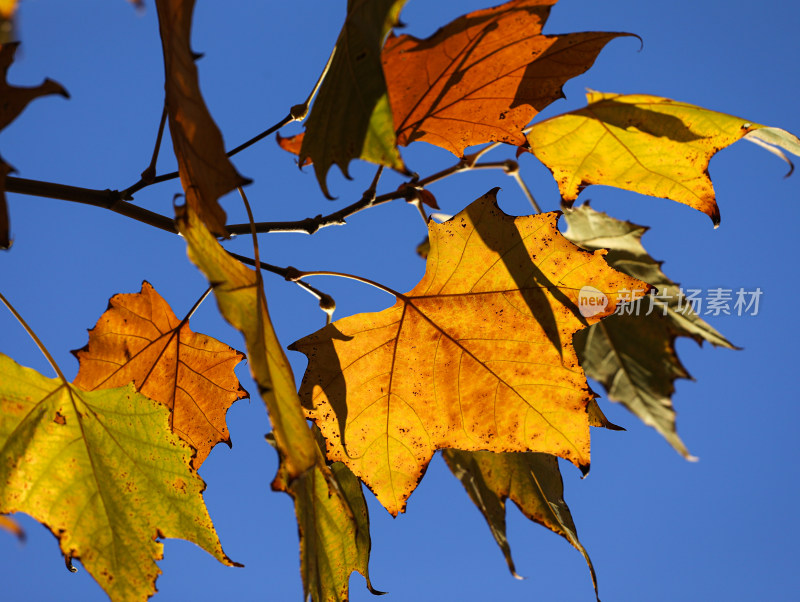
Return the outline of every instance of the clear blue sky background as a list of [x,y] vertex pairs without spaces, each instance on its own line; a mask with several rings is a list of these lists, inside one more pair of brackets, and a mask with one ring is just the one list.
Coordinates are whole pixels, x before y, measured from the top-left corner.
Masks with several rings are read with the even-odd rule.
[[[592,473],[583,481],[575,468],[563,463],[566,496],[583,542],[595,562],[603,601],[797,600],[797,388],[794,368],[799,290],[795,261],[800,175],[784,180],[785,164],[755,146],[742,141],[713,158],[710,167],[723,219],[716,232],[707,216],[676,203],[593,186],[580,197],[616,217],[652,226],[644,242],[669,276],[690,288],[762,288],[759,316],[708,319],[744,351],[714,349],[681,339],[677,350],[697,382],[679,381],[674,401],[679,413],[679,433],[700,462],[688,464],[651,430],[618,405],[600,400],[605,413],[628,432],[593,431]],[[23,46],[9,76],[14,84],[35,84],[48,75],[65,85],[73,97],[39,99],[0,136],[1,155],[25,177],[102,189],[130,186],[149,160],[163,98],[163,70],[154,5],[140,15],[124,0],[23,0],[18,23]],[[754,3],[689,0],[656,3],[627,0],[564,0],[554,8],[546,33],[599,30],[635,32],[644,39],[644,50],[634,38],[612,41],[589,73],[566,84],[566,98],[546,110],[545,117],[584,105],[584,87],[613,92],[656,94],[694,103],[800,133],[797,107],[800,5],[778,0]],[[78,367],[69,350],[81,347],[113,293],[137,291],[145,278],[183,315],[207,285],[187,259],[182,239],[99,209],[60,201],[8,195],[15,246],[0,256],[0,287],[39,334],[70,378]],[[522,581],[514,581],[480,514],[437,456],[403,516],[393,520],[367,492],[373,532],[372,581],[393,600],[593,600],[591,585],[583,559],[568,543],[509,509],[509,535]],[[237,402],[227,415],[234,448],[217,447],[200,471],[208,486],[204,497],[227,554],[247,568],[225,568],[191,543],[167,540],[157,600],[301,600],[296,527],[291,499],[268,489],[276,469],[275,452],[262,440],[269,427],[262,401]],[[327,57],[344,15],[345,1],[215,3],[199,1],[193,37],[205,99],[231,148],[272,124],[305,97]],[[329,228],[311,237],[295,234],[261,236],[262,258],[275,264],[353,272],[408,291],[425,271],[413,249],[426,232],[414,209],[399,201],[353,217],[346,228]],[[311,171],[301,172],[270,138],[234,158],[239,172],[256,180],[248,190],[258,220],[296,219],[331,211],[359,198],[373,167],[353,164],[350,184],[334,168],[328,182],[338,202],[324,201]],[[85,571],[68,574],[53,536],[35,521],[20,517],[29,537],[25,545],[0,532],[0,583],[6,600],[101,600],[106,597]],[[320,327],[324,320],[311,297],[293,285],[266,274],[267,293],[278,334],[285,345]],[[499,202],[508,214],[530,211],[513,181],[497,171],[460,175],[432,187],[444,212],[453,214],[495,185],[503,186]],[[424,37],[457,15],[486,6],[483,0],[454,2],[410,0],[402,16],[411,33]],[[338,317],[385,308],[393,299],[356,282],[317,279],[315,283],[336,296]],[[49,375],[53,372],[8,313],[0,310],[0,351]],[[558,207],[558,191],[548,172],[531,156],[521,157],[522,172],[546,210]],[[214,302],[206,302],[192,322],[192,328],[242,348],[240,336],[220,320]],[[419,143],[403,153],[410,167],[425,175],[453,162],[448,153]],[[136,202],[167,215],[180,186],[176,180],[136,194]],[[223,202],[232,222],[246,221],[240,202],[233,195]],[[353,601],[372,599],[356,575],[351,582]],[[168,143],[159,162],[159,174],[176,168]],[[227,246],[249,254],[250,241],[243,237]],[[299,380],[306,358],[289,353]],[[239,372],[246,389],[256,392],[243,364]],[[399,180],[389,177],[383,190],[393,189]]]

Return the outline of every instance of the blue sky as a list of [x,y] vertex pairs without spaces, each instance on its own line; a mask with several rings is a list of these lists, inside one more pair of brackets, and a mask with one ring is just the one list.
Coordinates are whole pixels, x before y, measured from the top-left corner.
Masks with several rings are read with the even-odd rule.
[[[671,278],[690,288],[763,289],[759,315],[707,319],[743,351],[703,348],[686,339],[677,342],[681,359],[697,381],[679,381],[675,397],[680,435],[699,462],[688,463],[622,407],[601,398],[601,407],[626,432],[592,431],[592,473],[583,481],[575,468],[563,463],[566,500],[597,570],[602,600],[796,600],[797,463],[796,390],[791,362],[796,350],[797,269],[793,267],[800,194],[800,176],[784,179],[785,164],[754,146],[742,141],[713,158],[710,168],[723,220],[717,231],[706,216],[680,204],[602,187],[589,187],[579,198],[616,217],[651,226],[643,242]],[[0,135],[1,154],[23,177],[101,189],[128,187],[148,163],[163,100],[163,67],[153,4],[140,15],[124,0],[23,0],[18,20],[22,47],[9,78],[15,84],[38,84],[45,75],[62,83],[73,97],[40,99]],[[800,6],[775,0],[757,3],[676,0],[667,4],[619,0],[561,0],[544,32],[629,31],[644,38],[612,40],[591,71],[564,86],[567,99],[553,103],[542,118],[584,105],[584,89],[663,95],[800,133],[797,107]],[[182,316],[206,287],[201,274],[187,261],[182,239],[105,211],[77,204],[9,194],[14,248],[0,255],[0,290],[17,306],[71,378],[78,370],[69,350],[81,347],[113,293],[136,291],[147,278]],[[367,492],[373,532],[372,582],[393,600],[593,600],[591,584],[583,559],[569,544],[508,508],[509,535],[521,581],[514,580],[479,513],[437,455],[404,515],[393,520]],[[217,447],[200,471],[208,486],[204,497],[227,554],[246,568],[225,568],[191,543],[168,540],[156,600],[301,599],[296,526],[290,498],[268,490],[276,468],[275,452],[262,439],[270,427],[261,400],[237,402],[227,415],[234,448]],[[230,148],[271,125],[305,97],[327,57],[344,15],[345,1],[314,0],[304,4],[245,1],[223,4],[198,2],[192,45],[206,56],[199,62],[202,93]],[[405,291],[414,287],[425,267],[413,252],[425,229],[414,209],[398,201],[352,217],[346,228],[329,228],[310,237],[298,234],[261,235],[261,258],[274,264],[352,272]],[[332,211],[359,198],[374,168],[353,163],[351,184],[332,168],[328,185],[339,201],[324,200],[311,170],[302,171],[269,138],[234,158],[238,171],[256,181],[247,191],[258,220],[296,219]],[[26,545],[0,532],[0,574],[8,600],[106,599],[86,571],[66,572],[53,536],[25,516]],[[502,186],[500,206],[512,215],[530,212],[524,198],[503,173],[483,171],[456,176],[431,188],[445,213],[455,213],[494,186]],[[278,335],[286,345],[325,323],[312,298],[291,284],[265,274],[268,299]],[[473,0],[458,2],[410,0],[402,15],[410,33],[424,37],[451,19],[487,4]],[[355,282],[316,278],[313,282],[337,298],[337,317],[386,308],[394,299]],[[50,376],[50,368],[11,316],[0,311],[0,351]],[[558,192],[549,172],[530,155],[520,158],[523,175],[546,211],[558,208]],[[454,162],[443,150],[416,143],[402,153],[410,167],[426,175]],[[213,303],[206,302],[191,327],[243,349],[242,339],[221,320]],[[175,180],[140,192],[135,201],[168,216],[180,184]],[[232,195],[222,202],[232,223],[246,221],[240,202]],[[352,600],[372,599],[359,576],[351,580]],[[160,174],[176,168],[168,143],[157,166]],[[302,354],[289,353],[299,381],[306,363]],[[250,254],[250,241],[242,236],[227,247]],[[243,365],[239,376],[251,393],[256,391]],[[383,190],[392,190],[400,180],[387,176]]]

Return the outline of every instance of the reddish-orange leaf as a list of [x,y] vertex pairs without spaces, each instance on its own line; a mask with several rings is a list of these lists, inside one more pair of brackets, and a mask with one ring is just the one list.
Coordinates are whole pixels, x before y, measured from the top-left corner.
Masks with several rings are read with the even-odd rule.
[[500,6],[471,13],[455,20],[425,40],[406,35],[390,38],[384,48],[382,58],[399,145],[406,145],[416,140],[422,140],[446,149],[460,157],[468,146],[495,141],[522,146],[526,142],[521,130],[546,106],[563,96],[562,84],[589,69],[605,44],[616,37],[629,34],[594,32],[549,36],[542,35],[541,30],[556,0],[513,0]]
[[[302,133],[287,137],[282,137],[280,133],[276,133],[276,140],[279,146],[284,150],[295,155],[299,155],[305,134],[305,132],[300,132]],[[309,157],[306,157],[301,166],[305,166],[311,164],[313,160]]]
[[140,293],[116,295],[109,300],[109,307],[89,333],[89,345],[75,352],[81,366],[73,384],[88,390],[104,389],[122,386],[132,382],[139,392],[169,407],[172,411],[170,420],[174,431],[198,451],[191,464],[197,469],[218,442],[231,443],[224,415],[235,400],[248,396],[234,374],[234,367],[244,358],[243,354],[208,336],[192,332],[187,321],[179,321],[167,303],[146,280]]
[[190,34],[194,0],[156,0],[163,49],[165,72],[166,104],[172,141],[187,202],[216,235],[226,235],[226,215],[218,201],[221,196],[248,182],[236,170],[226,155],[223,139],[204,102],[199,88],[198,73],[194,63],[195,55],[190,48]]

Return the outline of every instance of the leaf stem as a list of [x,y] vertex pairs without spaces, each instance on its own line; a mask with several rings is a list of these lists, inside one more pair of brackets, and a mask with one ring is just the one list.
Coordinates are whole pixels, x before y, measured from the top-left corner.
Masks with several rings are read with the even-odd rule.
[[213,286],[209,286],[201,296],[195,303],[186,315],[181,322],[187,324],[191,317],[196,311],[204,301],[211,292],[213,290]]
[[8,309],[31,338],[54,370],[64,385],[69,385],[67,380],[52,356],[33,330],[25,321],[8,300],[0,292],[0,300]]
[[354,280],[362,283],[367,284],[401,299],[405,298],[405,296],[391,288],[366,278],[346,273],[330,271],[303,271],[295,270],[296,274],[294,278],[299,279],[312,276],[334,276]]

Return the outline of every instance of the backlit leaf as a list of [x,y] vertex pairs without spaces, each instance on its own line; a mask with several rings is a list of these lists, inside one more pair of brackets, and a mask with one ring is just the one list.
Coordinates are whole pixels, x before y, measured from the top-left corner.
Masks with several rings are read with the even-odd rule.
[[424,40],[406,35],[389,38],[382,57],[398,141],[402,145],[421,140],[437,145],[460,157],[467,146],[495,141],[504,142],[518,146],[525,143],[523,129],[537,113],[556,100],[563,97],[562,84],[590,68],[599,53],[610,40],[626,34],[595,32],[548,36],[540,34],[555,0],[513,0],[500,6],[473,12],[457,19]]
[[350,160],[358,158],[397,169],[405,169],[396,146],[391,110],[387,96],[386,83],[381,65],[381,48],[388,32],[395,25],[400,11],[406,0],[348,0],[346,19],[338,39],[330,68],[321,86],[306,123],[306,130],[300,154],[301,165],[310,157],[322,191],[330,198],[325,178],[332,164],[336,164],[346,176]]
[[483,514],[495,539],[502,551],[512,574],[518,578],[506,534],[506,499],[514,501],[527,518],[540,524],[565,538],[583,555],[589,568],[595,592],[597,588],[595,572],[587,552],[579,541],[570,511],[563,498],[563,483],[556,458],[550,455],[527,452],[517,453],[468,452],[446,448],[442,455],[448,466],[465,488],[470,497]]
[[[557,228],[558,212],[517,218],[504,214],[497,206],[493,190],[444,224],[429,223],[430,249],[425,277],[410,293],[397,294],[397,303],[385,311],[343,318],[288,347],[308,355],[309,365],[299,390],[303,404],[326,438],[329,460],[343,462],[368,485],[391,514],[401,512],[437,448],[454,448],[472,451],[539,451],[563,457],[585,470],[589,468],[589,405],[593,398],[572,347],[572,334],[614,310],[619,289],[645,288],[644,283],[609,269],[601,253],[586,253],[562,237]],[[588,284],[608,300],[605,310],[585,319],[578,313],[579,291]]]
[[198,451],[192,463],[194,468],[199,468],[213,447],[220,442],[231,443],[224,415],[236,400],[248,396],[235,376],[234,367],[245,357],[241,353],[208,336],[192,332],[187,320],[178,320],[168,303],[145,280],[140,293],[116,295],[109,300],[109,307],[90,332],[87,347],[74,352],[81,366],[73,383],[87,390],[111,388],[133,383],[139,392],[171,408],[170,422],[174,432]]
[[676,378],[691,378],[676,355],[675,340],[678,336],[690,337],[700,344],[705,340],[716,346],[736,349],[731,343],[696,314],[676,284],[661,271],[660,263],[651,258],[641,244],[641,237],[648,228],[625,221],[617,220],[585,204],[566,213],[568,228],[564,236],[587,250],[609,249],[606,259],[610,266],[657,287],[659,307],[654,306],[649,314],[649,300],[645,299],[633,314],[613,315],[575,335],[574,344],[581,364],[587,375],[602,384],[611,400],[620,402],[644,422],[653,427],[684,457],[691,458],[688,450],[676,433],[675,414],[671,400]]
[[165,67],[166,106],[169,118],[169,127],[186,201],[201,217],[205,224],[217,235],[226,235],[226,215],[218,201],[221,196],[248,182],[236,170],[226,155],[223,139],[204,102],[200,91],[195,56],[190,45],[191,28],[194,0],[156,0]]
[[196,543],[225,565],[235,565],[223,552],[200,493],[206,486],[190,465],[192,450],[170,431],[168,408],[134,391],[133,386],[89,392],[55,379],[49,379],[0,355],[0,513],[24,512],[43,523],[58,538],[60,549],[67,559],[77,558],[114,601],[147,600],[155,591],[155,580],[161,572],[155,562],[163,557],[163,546],[157,539],[182,538]]
[[314,595],[316,600],[346,600],[350,573],[357,570],[364,575],[368,584],[369,530],[363,497],[359,498],[351,478],[326,465],[314,436],[305,419],[296,390],[294,379],[289,363],[272,327],[260,275],[229,255],[187,206],[178,207],[176,222],[188,245],[189,256],[212,284],[221,313],[245,338],[251,371],[267,407],[273,428],[273,436],[281,461],[278,473],[272,485],[274,489],[288,493],[293,497],[300,530],[301,568],[305,593]]
[[[282,149],[295,155],[299,155],[305,135],[305,131],[288,137],[282,137],[279,132],[276,135],[276,140],[278,144]],[[301,166],[305,166],[312,163],[311,159],[308,156],[304,161]]]
[[715,153],[763,126],[740,118],[660,97],[645,95],[622,95],[590,91],[587,95],[587,107],[551,118],[534,125],[527,137],[531,150],[553,173],[565,204],[569,207],[586,185],[602,184],[677,201],[704,212],[718,226],[720,216],[708,170],[709,161]]

